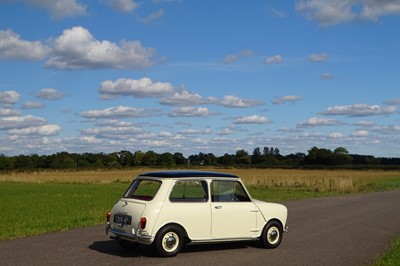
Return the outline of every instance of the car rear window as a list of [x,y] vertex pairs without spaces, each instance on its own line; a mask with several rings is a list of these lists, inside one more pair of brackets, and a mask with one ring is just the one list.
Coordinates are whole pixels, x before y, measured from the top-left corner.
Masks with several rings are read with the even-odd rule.
[[138,180],[138,179],[133,181],[131,185],[126,192],[123,197],[125,198],[129,198],[142,200],[149,201],[153,199],[161,185],[161,181],[151,180]]

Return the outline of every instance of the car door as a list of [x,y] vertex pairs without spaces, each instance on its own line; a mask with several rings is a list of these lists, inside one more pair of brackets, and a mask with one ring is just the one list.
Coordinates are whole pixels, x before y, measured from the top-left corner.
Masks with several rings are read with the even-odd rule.
[[257,225],[257,215],[258,209],[251,200],[245,191],[242,185],[239,181],[221,180],[214,180],[211,184],[211,188],[212,200],[211,205],[212,227],[212,235],[213,239],[225,239],[250,238],[255,237],[258,231],[256,227]]

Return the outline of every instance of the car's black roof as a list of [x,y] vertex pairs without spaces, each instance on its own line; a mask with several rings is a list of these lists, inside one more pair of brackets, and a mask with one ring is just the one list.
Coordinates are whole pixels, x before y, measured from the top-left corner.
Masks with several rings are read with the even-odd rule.
[[218,172],[200,171],[175,170],[177,171],[160,171],[143,173],[138,176],[141,177],[148,177],[169,178],[175,178],[194,177],[214,177],[235,178],[239,178],[238,176],[231,174]]

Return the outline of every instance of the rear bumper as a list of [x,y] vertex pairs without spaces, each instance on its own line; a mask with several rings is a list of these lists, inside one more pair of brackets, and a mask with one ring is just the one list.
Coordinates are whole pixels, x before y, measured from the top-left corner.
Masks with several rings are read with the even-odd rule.
[[143,244],[147,244],[148,245],[152,243],[154,241],[154,237],[141,233],[143,232],[139,229],[137,233],[138,234],[135,234],[129,233],[121,229],[116,229],[111,227],[109,223],[107,223],[105,229],[107,236],[110,232],[112,234],[109,238],[115,239],[117,238],[126,240]]

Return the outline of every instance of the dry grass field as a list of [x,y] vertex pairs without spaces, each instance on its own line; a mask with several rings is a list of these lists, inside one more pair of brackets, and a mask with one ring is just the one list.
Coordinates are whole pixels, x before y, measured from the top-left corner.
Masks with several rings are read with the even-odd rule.
[[[396,171],[379,171],[375,170],[371,171],[351,170],[301,170],[279,169],[238,169],[202,168],[198,170],[226,172],[240,176],[249,187],[278,188],[307,188],[310,190],[320,192],[328,191],[345,192],[356,192],[368,190],[368,186],[391,183],[392,182],[398,184],[400,179],[400,172]],[[87,183],[106,184],[120,182],[129,182],[139,174],[145,172],[155,170],[142,168],[142,169],[120,170],[64,171],[43,171],[21,172],[4,173],[0,174],[0,181],[22,182],[33,183],[47,183],[51,182],[60,183]]]

